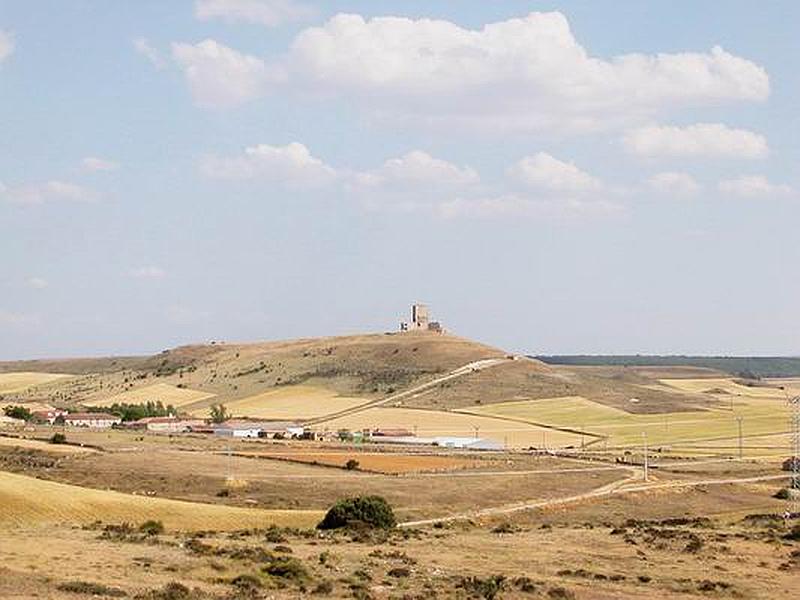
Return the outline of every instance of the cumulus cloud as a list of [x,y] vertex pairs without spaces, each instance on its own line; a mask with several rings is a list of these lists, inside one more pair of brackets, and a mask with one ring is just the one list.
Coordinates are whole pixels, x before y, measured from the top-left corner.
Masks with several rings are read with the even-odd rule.
[[31,288],[39,290],[47,288],[49,286],[49,282],[43,278],[39,277],[30,277],[26,282],[27,286]]
[[718,185],[718,190],[724,194],[746,197],[784,196],[792,193],[792,189],[789,185],[771,183],[766,177],[758,175],[749,175],[720,181]]
[[92,190],[76,184],[55,180],[44,182],[7,187],[0,185],[0,198],[4,198],[8,202],[25,205],[35,205],[50,202],[66,201],[73,202],[92,202],[98,198],[98,194]]
[[379,17],[368,20],[357,14],[338,14],[321,26],[305,29],[295,38],[288,55],[288,67],[295,81],[315,89],[366,101],[370,108],[390,115],[526,131],[549,130],[581,132],[608,128],[678,107],[715,104],[725,101],[763,101],[769,96],[769,77],[762,67],[715,46],[710,51],[669,54],[625,54],[606,60],[592,56],[575,38],[564,14],[556,13],[531,13],[526,17],[488,24],[474,31],[443,20]]
[[270,84],[282,79],[281,70],[269,66],[262,60],[254,56],[241,53],[211,39],[207,39],[197,44],[172,43],[172,57],[183,71],[195,103],[203,107],[223,108],[237,106],[262,96]]
[[681,172],[662,172],[654,175],[648,179],[647,184],[654,190],[660,193],[687,196],[693,195],[699,192],[701,188],[700,184],[691,175]]
[[200,167],[207,176],[220,179],[241,180],[255,179],[282,184],[293,187],[315,187],[333,182],[337,177],[337,170],[312,155],[309,149],[301,143],[294,142],[284,146],[274,146],[263,144],[245,148],[243,154],[231,157],[210,156],[205,158]]
[[136,52],[145,57],[152,65],[158,69],[162,69],[166,67],[167,63],[159,50],[151,45],[149,41],[145,38],[140,37],[133,40],[133,46]]
[[85,170],[94,172],[99,171],[113,171],[119,169],[119,163],[111,160],[94,157],[87,157],[82,160],[82,165]]
[[230,23],[240,22],[263,25],[269,27],[275,27],[287,22],[303,20],[315,15],[316,11],[313,7],[293,0],[195,0],[195,15],[198,19],[205,20],[219,18]]
[[368,186],[386,185],[395,186],[456,186],[473,184],[479,182],[479,176],[475,170],[466,166],[461,167],[448,161],[436,158],[421,150],[413,150],[400,157],[389,159],[378,169],[357,174],[355,179],[357,184]]
[[8,311],[0,308],[0,329],[29,329],[39,327],[41,324],[41,319],[38,315]]
[[559,192],[576,193],[599,190],[603,187],[600,180],[583,171],[572,163],[562,161],[545,152],[540,152],[532,156],[525,157],[513,165],[507,171],[509,176],[528,186]]
[[6,59],[14,52],[15,46],[15,41],[13,35],[10,33],[0,30],[0,64]]
[[160,267],[151,265],[147,265],[132,269],[129,274],[136,279],[162,279],[167,275],[164,269]]
[[623,143],[628,152],[645,157],[703,157],[741,159],[756,159],[766,157],[769,152],[766,137],[744,129],[734,129],[718,123],[701,123],[686,127],[662,126],[647,126],[630,131],[623,137]]

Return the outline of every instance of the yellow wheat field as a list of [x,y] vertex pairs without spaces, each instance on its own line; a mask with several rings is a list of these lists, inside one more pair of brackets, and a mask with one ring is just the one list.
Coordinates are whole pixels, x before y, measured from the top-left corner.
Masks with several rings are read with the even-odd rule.
[[14,372],[12,373],[4,373],[0,374],[0,393],[12,393],[19,392],[34,386],[72,377],[71,375],[47,373],[29,372]]
[[90,400],[84,403],[90,406],[110,406],[115,403],[143,404],[149,401],[156,402],[160,401],[165,405],[171,405],[177,408],[214,397],[215,394],[190,389],[186,389],[163,383],[153,385],[125,392],[104,399]]
[[788,427],[788,410],[785,403],[769,396],[761,398],[750,396],[737,397],[720,394],[720,407],[713,409],[656,414],[633,414],[579,397],[568,397],[529,401],[508,402],[475,408],[470,412],[492,416],[519,419],[524,421],[579,430],[608,438],[607,443],[612,446],[638,446],[642,444],[645,434],[650,444],[681,446],[688,442],[738,439],[740,417],[744,438],[785,433]]
[[478,437],[491,440],[511,448],[516,448],[533,446],[537,447],[560,448],[581,445],[581,436],[573,433],[539,427],[535,425],[462,412],[455,412],[391,408],[374,408],[363,412],[338,418],[325,423],[325,427],[334,430],[341,428],[356,429],[370,428],[383,429],[401,428],[410,430],[420,437],[448,436],[469,437]]
[[62,484],[0,471],[0,527],[10,527],[43,524],[88,524],[97,521],[108,523],[128,522],[138,524],[149,519],[161,520],[168,529],[185,531],[200,530],[231,530],[275,525],[307,528],[313,527],[324,514],[318,511],[270,510],[241,508],[139,496]]
[[[230,413],[236,416],[269,419],[306,419],[324,415],[347,409],[368,402],[364,398],[340,397],[333,391],[318,387],[298,385],[283,387],[239,400],[230,401],[225,404]],[[208,408],[193,411],[194,416],[208,417]]]

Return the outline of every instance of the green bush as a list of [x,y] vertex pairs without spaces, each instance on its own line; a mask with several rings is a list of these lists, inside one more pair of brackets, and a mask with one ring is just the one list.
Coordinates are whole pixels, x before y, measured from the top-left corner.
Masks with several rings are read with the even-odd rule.
[[160,521],[153,520],[149,520],[142,523],[138,528],[140,532],[150,536],[158,535],[163,533],[165,529],[163,523]]
[[68,581],[58,585],[57,590],[75,594],[81,594],[95,596],[118,597],[124,597],[128,594],[121,589],[108,587],[102,584],[82,581]]
[[336,529],[356,525],[366,525],[381,529],[389,529],[395,527],[396,520],[391,507],[384,498],[377,496],[360,496],[362,497],[349,498],[337,501],[328,511],[323,520],[316,527],[323,530]]
[[21,406],[7,406],[3,409],[5,415],[11,418],[24,420],[29,422],[32,418],[32,414],[28,408]]
[[66,435],[63,433],[56,433],[51,436],[50,440],[49,440],[51,444],[65,444],[67,441]]

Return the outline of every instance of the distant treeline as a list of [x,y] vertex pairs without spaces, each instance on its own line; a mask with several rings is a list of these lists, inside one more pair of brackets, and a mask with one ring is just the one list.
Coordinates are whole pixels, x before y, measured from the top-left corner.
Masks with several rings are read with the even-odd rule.
[[549,364],[558,365],[589,366],[631,366],[646,367],[650,366],[663,367],[671,366],[680,367],[696,367],[713,369],[725,372],[735,376],[756,378],[765,377],[785,377],[800,376],[800,357],[723,357],[677,356],[619,355],[581,355],[557,356],[536,356],[537,359]]

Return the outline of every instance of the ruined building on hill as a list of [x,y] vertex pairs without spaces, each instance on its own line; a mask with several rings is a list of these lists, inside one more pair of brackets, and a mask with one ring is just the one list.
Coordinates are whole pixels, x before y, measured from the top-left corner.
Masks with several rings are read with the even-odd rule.
[[430,331],[440,333],[444,331],[441,325],[438,321],[431,321],[429,309],[427,305],[417,303],[412,305],[411,318],[411,322],[401,322],[400,327],[400,331]]

